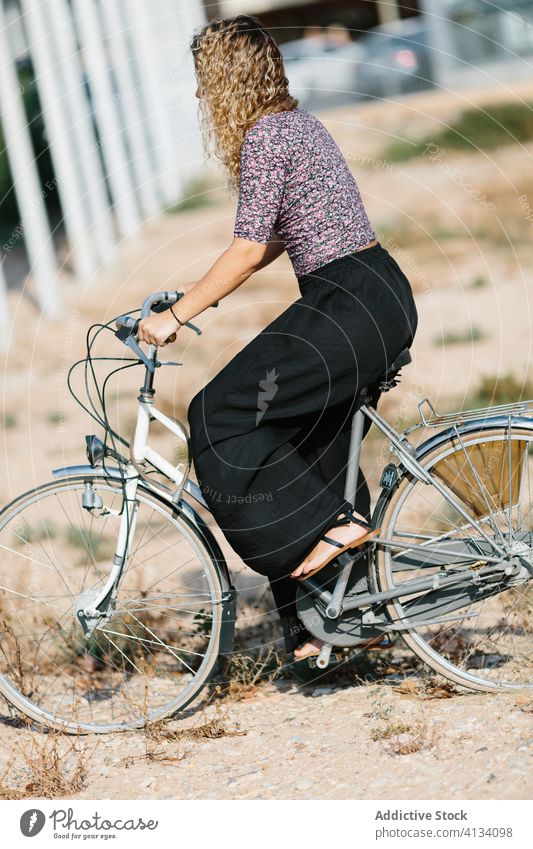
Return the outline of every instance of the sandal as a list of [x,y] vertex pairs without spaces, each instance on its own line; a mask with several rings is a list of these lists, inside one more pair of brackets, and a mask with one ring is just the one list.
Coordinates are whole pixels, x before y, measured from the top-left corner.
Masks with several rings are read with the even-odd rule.
[[343,544],[324,534],[319,538],[323,540],[339,549],[338,551],[334,552],[323,562],[316,568],[301,575],[296,576],[296,580],[303,580],[316,574],[333,560],[346,550],[355,548],[359,546],[378,535],[379,535],[381,528],[374,528],[365,520],[361,519],[354,514],[352,510],[345,510],[342,514],[345,518],[338,519],[329,531],[334,527],[355,523],[368,530],[368,532],[358,539],[353,542]]

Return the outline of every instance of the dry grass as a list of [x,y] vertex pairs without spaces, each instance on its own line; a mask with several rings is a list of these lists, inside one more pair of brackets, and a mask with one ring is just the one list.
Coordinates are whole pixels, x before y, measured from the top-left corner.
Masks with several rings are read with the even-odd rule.
[[374,741],[385,739],[389,739],[394,736],[410,731],[411,726],[401,722],[391,723],[381,728],[376,726],[370,730],[371,739]]
[[247,733],[236,727],[229,727],[228,710],[215,702],[213,716],[207,720],[206,715],[207,704],[203,709],[196,724],[188,728],[171,728],[169,720],[161,720],[147,723],[144,728],[144,751],[141,755],[125,757],[122,761],[126,767],[137,761],[142,760],[164,764],[174,764],[190,756],[198,742],[232,736],[241,736]]
[[[418,705],[419,714],[414,720],[407,722],[395,716],[395,705],[390,701],[388,688],[380,686],[368,692],[368,697],[371,701],[371,709],[363,715],[377,723],[369,729],[371,740],[380,743],[387,754],[394,755],[405,755],[433,748],[436,743],[436,730],[421,704]],[[415,680],[407,678],[392,690],[404,696],[420,701],[435,699],[452,698],[459,694],[451,682],[440,682],[430,677],[420,677]]]
[[439,699],[446,699],[461,695],[452,682],[446,681],[438,681],[430,677],[424,677],[416,679],[406,679],[393,689],[400,694],[422,700]]
[[[68,798],[81,791],[86,785],[88,763],[98,744],[89,752],[87,746],[80,747],[78,738],[66,743],[63,735],[55,730],[48,734],[31,740],[29,746],[17,745],[12,752],[4,772],[0,777],[0,799],[9,800],[32,798]],[[14,784],[8,783],[13,772],[21,773],[26,776]]]
[[419,715],[415,720],[408,723],[394,716],[395,706],[384,698],[386,694],[383,688],[379,687],[375,690],[369,692],[369,696],[372,700],[370,711],[363,715],[372,719],[378,723],[369,729],[370,736],[373,741],[381,744],[387,754],[409,754],[431,748],[436,744],[436,733],[432,723],[427,717],[423,708],[419,705]]
[[530,693],[526,692],[517,697],[515,701],[515,707],[519,708],[523,713],[533,714],[533,698]]
[[243,654],[233,654],[226,670],[226,679],[223,684],[219,686],[219,695],[223,698],[234,702],[253,697],[259,691],[260,687],[272,681],[280,675],[283,669],[283,663],[276,651],[270,646],[267,651],[260,650],[259,654],[255,657]]
[[410,725],[404,725],[401,723],[394,723],[387,729],[387,733],[383,735],[384,747],[388,754],[406,755],[432,748],[435,744],[436,740],[436,730],[431,722],[427,717],[425,713],[421,709],[420,716]]

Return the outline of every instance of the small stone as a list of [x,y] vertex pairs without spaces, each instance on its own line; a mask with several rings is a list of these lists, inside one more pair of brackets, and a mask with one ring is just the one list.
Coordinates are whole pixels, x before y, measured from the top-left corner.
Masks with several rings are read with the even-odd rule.
[[286,743],[286,747],[293,746],[297,748],[300,748],[305,745],[305,743],[302,738],[295,736],[296,737],[289,738]]
[[497,779],[497,777],[495,773],[491,773],[488,777],[487,779],[487,783],[491,782]]
[[250,781],[255,781],[260,777],[261,771],[259,767],[254,766],[247,771],[237,776],[231,778],[226,782],[227,786],[234,786],[247,783]]
[[319,697],[319,696],[331,694],[334,690],[330,687],[318,687],[312,691],[312,697]]
[[488,747],[484,746],[475,750],[475,752],[479,752],[488,751]]
[[309,780],[299,780],[295,785],[295,789],[302,791],[310,790],[313,786],[313,782]]

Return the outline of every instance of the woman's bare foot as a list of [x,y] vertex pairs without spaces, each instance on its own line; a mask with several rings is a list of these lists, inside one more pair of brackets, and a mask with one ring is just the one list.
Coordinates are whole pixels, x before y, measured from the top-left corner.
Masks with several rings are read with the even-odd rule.
[[[312,638],[312,639],[294,650],[294,657],[297,659],[303,659],[309,657],[314,656],[319,654],[324,642],[317,638]],[[363,641],[352,647],[355,648],[368,649],[378,645],[384,641],[384,635],[380,635],[380,636]],[[383,647],[388,647],[388,641],[386,646]]]
[[303,659],[312,656],[318,655],[324,643],[319,638],[312,638],[312,639],[294,650],[294,657],[298,659]]
[[[318,543],[302,562],[295,569],[290,575],[295,578],[304,575],[321,565],[331,554],[334,547],[324,540],[320,540]],[[354,523],[348,525],[336,527],[326,531],[327,536],[328,536],[344,545],[348,543],[354,543],[360,538],[369,532],[364,528]],[[366,522],[364,517],[353,510],[354,515]],[[341,513],[338,518],[343,518]]]

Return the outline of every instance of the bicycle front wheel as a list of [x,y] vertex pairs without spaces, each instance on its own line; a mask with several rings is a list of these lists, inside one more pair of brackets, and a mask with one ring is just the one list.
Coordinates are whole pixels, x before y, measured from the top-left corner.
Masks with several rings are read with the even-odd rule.
[[[481,428],[472,432],[460,429],[421,458],[420,463],[441,483],[460,509],[455,509],[437,489],[425,484],[406,473],[374,521],[381,526],[380,537],[398,543],[379,547],[370,573],[374,590],[398,588],[406,581],[433,576],[433,588],[390,601],[386,608],[392,622],[414,626],[399,631],[410,648],[436,672],[470,689],[489,691],[514,690],[533,687],[531,636],[532,625],[533,523],[533,426],[511,423],[506,427]],[[507,576],[501,572],[489,578],[483,576],[483,567],[511,565],[515,573]],[[463,576],[464,582],[454,587],[439,587],[439,579],[451,575]],[[490,544],[493,540],[504,554],[498,555]]]
[[[78,618],[79,608],[88,607],[105,584],[113,565],[123,499],[120,481],[97,473],[51,482],[19,497],[0,512],[0,690],[10,703],[41,724],[71,733],[101,733],[131,729],[176,713],[196,697],[216,666],[221,634],[223,594],[228,589],[207,543],[186,514],[140,484],[137,490],[138,514],[128,562],[120,580],[118,593],[106,616],[87,638]],[[89,511],[81,501],[88,481],[97,507]]]

